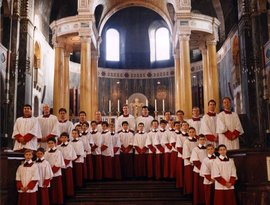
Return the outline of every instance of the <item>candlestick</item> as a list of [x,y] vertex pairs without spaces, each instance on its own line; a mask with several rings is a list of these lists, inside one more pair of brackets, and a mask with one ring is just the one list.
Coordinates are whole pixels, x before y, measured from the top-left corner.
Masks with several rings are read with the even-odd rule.
[[111,100],[109,100],[109,114],[111,111]]
[[155,104],[155,111],[157,111],[157,102],[156,98],[154,102]]
[[126,99],[126,105],[128,105],[128,99]]
[[117,112],[120,112],[120,102],[118,98],[117,105]]
[[163,98],[162,103],[163,112],[165,112],[165,102]]
[[146,106],[148,106],[148,100],[146,98]]

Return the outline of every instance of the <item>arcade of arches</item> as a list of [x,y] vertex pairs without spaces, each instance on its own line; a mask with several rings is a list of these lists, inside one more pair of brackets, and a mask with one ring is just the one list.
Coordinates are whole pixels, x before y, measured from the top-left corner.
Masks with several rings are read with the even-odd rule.
[[0,131],[1,147],[11,147],[10,137],[15,119],[20,116],[24,103],[32,105],[34,116],[42,114],[41,104],[46,102],[53,108],[53,112],[56,116],[60,107],[66,108],[71,120],[77,120],[79,111],[84,109],[89,120],[94,119],[96,111],[101,111],[105,120],[109,116],[116,117],[122,105],[128,102],[131,111],[134,104],[149,105],[150,115],[157,111],[160,116],[166,110],[174,113],[179,109],[184,110],[187,118],[191,118],[192,106],[198,106],[202,114],[207,111],[207,104],[210,99],[215,99],[218,111],[222,109],[221,99],[227,95],[232,99],[234,111],[239,114],[245,133],[240,142],[242,148],[263,150],[270,147],[270,43],[269,11],[270,1],[264,0],[143,0],[68,0],[0,0],[0,105]]

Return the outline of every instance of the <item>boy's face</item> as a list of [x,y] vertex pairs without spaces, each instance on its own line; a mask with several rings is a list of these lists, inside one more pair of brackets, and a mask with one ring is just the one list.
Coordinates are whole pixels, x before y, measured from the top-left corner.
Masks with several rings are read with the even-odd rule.
[[188,131],[189,125],[186,123],[182,123],[182,127],[181,127],[183,131]]
[[124,130],[128,130],[128,124],[123,124],[122,126]]
[[84,113],[80,113],[79,115],[79,119],[81,123],[82,122],[86,121],[86,115]]
[[77,126],[74,128],[80,132],[82,131],[82,127],[81,126]]
[[112,133],[115,129],[115,126],[111,124],[110,126],[110,130]]
[[210,156],[211,155],[214,153],[214,147],[207,147],[207,152]]
[[227,150],[225,147],[220,147],[218,151],[220,155],[225,156],[226,156]]
[[144,125],[140,124],[139,126],[138,124],[138,129],[139,131],[143,131],[144,129]]
[[31,152],[26,152],[24,155],[26,161],[27,161],[31,160],[33,156]]
[[174,128],[174,121],[170,120],[169,122],[169,126],[170,128]]
[[54,148],[55,147],[55,143],[52,141],[50,141],[47,143],[49,148]]
[[178,112],[177,115],[178,119],[182,121],[183,121],[184,117],[184,114],[182,112]]
[[170,118],[170,112],[165,112],[164,117],[166,121],[167,119],[167,122]]
[[209,111],[214,112],[215,111],[216,105],[214,102],[209,102],[209,103],[208,107]]
[[160,126],[163,130],[164,129],[166,128],[166,124],[165,123],[161,123]]
[[97,128],[97,124],[96,123],[92,123],[91,126],[92,130],[95,130]]
[[72,137],[74,138],[78,138],[78,132],[76,131],[72,131]]
[[60,111],[59,113],[60,119],[65,119],[66,117],[66,112],[64,111]]
[[40,151],[36,152],[37,159],[38,157],[39,159],[43,157],[44,155],[44,153]]
[[175,129],[175,130],[179,131],[180,129],[180,124],[178,123],[174,125]]
[[28,116],[32,115],[32,111],[30,107],[26,106],[23,108],[23,112],[24,116]]
[[152,125],[153,128],[156,129],[158,128],[158,123],[157,122],[153,122]]
[[61,136],[60,138],[60,142],[64,143],[68,141],[68,138],[65,136]]
[[198,140],[199,144],[204,145],[205,145],[206,140],[204,139],[206,138],[200,137]]
[[192,114],[194,117],[198,117],[200,113],[199,113],[200,111],[198,110],[200,109],[196,107],[192,109]]
[[194,129],[190,129],[188,132],[188,134],[190,137],[194,137],[196,135],[196,131]]
[[87,131],[89,127],[85,124],[82,125],[82,130],[85,131]]
[[109,127],[105,124],[103,124],[102,127],[103,131],[107,130],[108,128]]

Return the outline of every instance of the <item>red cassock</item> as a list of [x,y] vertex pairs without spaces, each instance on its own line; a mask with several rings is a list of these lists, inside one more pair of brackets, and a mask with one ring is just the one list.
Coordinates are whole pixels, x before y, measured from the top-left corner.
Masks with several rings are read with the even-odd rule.
[[161,171],[162,169],[162,162],[161,164],[162,158],[162,154],[156,154],[155,157],[155,171],[154,169],[155,175],[155,179],[157,180],[161,179],[162,175]]
[[92,156],[91,154],[87,154],[86,157],[87,172],[87,179],[89,180],[93,180],[94,177],[93,174],[94,176],[93,171],[93,163]]
[[103,178],[102,171],[102,156],[100,155],[92,155],[93,162],[94,168],[93,166],[94,172],[94,179],[97,180],[101,180]]
[[236,201],[234,190],[235,189],[230,189],[232,190],[215,190],[214,197],[214,205],[235,205],[237,204]]
[[110,156],[102,156],[103,166],[102,164],[103,168],[103,177],[106,179],[112,179],[113,175],[112,170],[112,157]]
[[74,178],[75,186],[79,188],[83,187],[83,183],[84,185],[83,181],[84,181],[83,177],[83,173],[84,163],[75,163],[73,164],[74,170]]
[[170,169],[169,167],[170,173],[170,178],[175,178],[176,176],[176,170],[177,158],[177,154],[179,154],[175,151],[172,151],[170,155]]
[[63,204],[63,191],[62,176],[56,176],[58,177],[53,177],[51,181],[51,186],[49,190],[50,190],[50,200],[51,204]]
[[50,205],[49,194],[49,189],[47,188],[39,187],[38,194],[38,204],[43,205]]
[[187,194],[192,194],[193,192],[193,166],[191,165],[186,165],[188,166],[184,166],[184,193]]
[[207,205],[211,205],[215,204],[213,202],[214,196],[213,198],[214,194],[214,183],[212,184],[204,184],[204,188],[205,200],[205,204]]
[[37,203],[37,193],[35,192],[31,193],[18,193],[18,205],[36,205]]
[[70,197],[74,196],[74,188],[73,173],[73,169],[70,167],[69,167],[65,169],[62,169],[63,186],[64,190],[63,188],[64,194],[65,196]]
[[176,166],[176,188],[183,188],[183,161],[182,157],[177,157]]
[[163,177],[165,178],[169,178],[170,170],[169,172],[170,164],[170,159],[171,153],[164,153],[163,158]]
[[153,172],[154,163],[155,155],[151,153],[149,153],[145,156],[147,156],[147,177],[149,178],[153,178],[154,175]]
[[120,159],[120,155],[114,155],[113,160],[113,178],[117,180],[121,180],[122,179],[121,174],[121,166]]
[[146,155],[144,154],[136,154],[134,157],[134,165],[135,177],[145,177],[146,175]]
[[121,170],[124,178],[132,178],[133,176],[133,153],[124,153],[122,152],[120,156],[121,158]]
[[203,181],[203,177],[200,176],[199,173],[197,173],[193,172],[194,181],[192,182],[194,182],[193,187],[193,205],[197,205],[206,203],[205,202],[204,191]]

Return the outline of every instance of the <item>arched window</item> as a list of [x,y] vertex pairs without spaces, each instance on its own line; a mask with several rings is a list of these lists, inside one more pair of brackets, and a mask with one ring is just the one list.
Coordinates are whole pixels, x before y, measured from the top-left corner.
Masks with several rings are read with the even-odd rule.
[[108,29],[106,32],[106,60],[109,61],[119,61],[120,59],[120,41],[119,32],[115,29]]
[[170,58],[170,47],[169,34],[169,30],[167,28],[163,27],[162,27],[158,29],[157,28],[155,35],[155,51],[156,49],[155,53],[156,61],[163,60],[169,60]]

